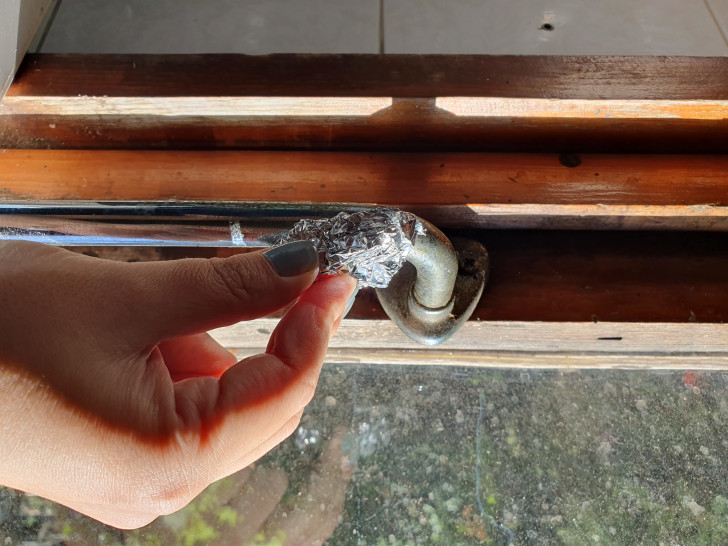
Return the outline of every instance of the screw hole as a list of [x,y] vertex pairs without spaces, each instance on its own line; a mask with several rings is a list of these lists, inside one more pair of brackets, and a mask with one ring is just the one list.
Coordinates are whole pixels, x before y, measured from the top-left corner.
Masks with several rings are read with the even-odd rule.
[[562,153],[559,157],[560,164],[566,167],[570,168],[574,168],[580,166],[582,162],[581,158],[579,154],[567,153]]
[[471,257],[467,257],[462,260],[462,267],[465,271],[470,272],[475,271],[477,267],[477,263],[475,259]]
[[545,23],[541,25],[540,30],[548,31],[552,31],[556,28],[550,23]]

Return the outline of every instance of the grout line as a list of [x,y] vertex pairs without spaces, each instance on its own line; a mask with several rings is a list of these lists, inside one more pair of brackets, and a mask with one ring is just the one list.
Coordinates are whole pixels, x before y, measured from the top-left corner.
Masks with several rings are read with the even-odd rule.
[[379,0],[379,54],[385,54],[385,45],[384,22],[384,0]]
[[61,6],[62,0],[55,0],[55,2],[49,13],[42,24],[42,31],[37,40],[37,43],[28,48],[34,52],[40,52],[55,20]]
[[708,0],[703,0],[706,7],[713,21],[716,25],[727,47],[728,47],[728,35],[722,24],[720,22],[714,12]]

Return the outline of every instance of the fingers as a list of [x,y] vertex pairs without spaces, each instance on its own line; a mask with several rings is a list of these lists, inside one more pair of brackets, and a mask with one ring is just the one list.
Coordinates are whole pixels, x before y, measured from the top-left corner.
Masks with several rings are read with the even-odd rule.
[[255,252],[222,259],[191,259],[162,262],[122,263],[98,259],[34,243],[0,245],[0,280],[8,301],[5,308],[15,320],[5,324],[0,315],[0,325],[22,340],[39,328],[60,333],[58,337],[69,338],[81,327],[99,348],[144,350],[165,339],[204,332],[213,328],[269,314],[290,303],[315,280],[318,269],[318,254],[311,242],[300,241],[265,252]]
[[[342,317],[347,310],[350,299],[357,285],[355,280],[349,276],[323,277],[319,284],[302,295],[297,302],[282,319],[272,334],[266,353],[274,356],[290,368],[304,373],[310,361],[323,362],[329,339],[333,334]],[[314,370],[317,375],[319,370]]]
[[249,451],[242,452],[236,457],[223,460],[216,467],[217,475],[215,479],[221,479],[237,472],[258,460],[293,434],[299,425],[304,410],[302,409],[294,415],[269,437],[264,439],[260,444],[254,447]]
[[[317,272],[317,255],[309,243],[273,254],[252,253],[221,260],[182,260],[174,262],[128,264],[107,262],[61,251],[41,252],[30,261],[21,261],[21,270],[0,264],[5,318],[0,327],[12,342],[13,362],[38,363],[32,377],[43,378],[43,389],[34,389],[52,405],[55,423],[62,407],[68,420],[48,429],[64,436],[55,444],[68,455],[63,462],[66,469],[79,470],[82,477],[97,476],[115,483],[89,497],[89,513],[95,499],[104,506],[118,505],[125,493],[113,488],[131,482],[135,488],[126,496],[168,509],[197,492],[226,464],[228,474],[246,465],[292,433],[303,409],[313,395],[328,343],[356,283],[350,277],[328,277],[313,285]],[[299,297],[275,330],[266,353],[235,364],[231,356],[207,336],[198,334],[211,328],[271,313]],[[122,508],[114,516],[97,512],[97,517],[119,526],[132,527],[147,522],[146,515]],[[81,429],[83,439],[94,430],[103,441],[88,442],[82,450],[67,434],[68,427]],[[133,469],[152,465],[162,485],[141,480]],[[63,490],[58,499],[84,499],[89,488],[81,484],[71,493]],[[148,346],[153,349],[140,357],[140,348]],[[144,496],[133,496],[137,489],[146,489]],[[104,443],[116,437],[118,444]]]
[[356,283],[348,276],[324,278],[304,293],[281,321],[273,334],[267,353],[248,358],[228,369],[218,382],[201,378],[190,381],[200,382],[201,389],[193,388],[184,381],[175,386],[177,397],[177,412],[185,421],[182,426],[189,429],[206,422],[201,428],[204,452],[215,457],[226,474],[239,470],[276,445],[294,430],[301,412],[312,398],[328,343],[336,322],[345,310]]
[[[252,400],[262,396],[266,399],[283,395],[289,400],[291,387],[307,390],[315,387],[320,369],[335,325],[345,310],[349,297],[355,288],[355,281],[350,276],[325,277],[300,296],[296,303],[281,320],[272,334],[266,353],[252,358],[244,365],[231,368],[221,379],[229,399],[220,399],[223,406],[236,407],[240,400]],[[306,405],[313,392],[306,392],[303,404],[296,405],[295,411]]]
[[237,359],[227,350],[222,347],[208,333],[203,333],[169,339],[159,344],[159,348],[173,381],[202,376],[212,376],[218,378],[228,369],[237,363]]
[[313,283],[318,271],[318,254],[310,241],[299,241],[264,253],[258,252],[238,255],[223,259],[193,259],[165,262],[130,264],[128,273],[135,279],[135,289],[125,307],[131,311],[136,333],[154,343],[165,338],[198,333],[217,327],[267,315],[285,306]]

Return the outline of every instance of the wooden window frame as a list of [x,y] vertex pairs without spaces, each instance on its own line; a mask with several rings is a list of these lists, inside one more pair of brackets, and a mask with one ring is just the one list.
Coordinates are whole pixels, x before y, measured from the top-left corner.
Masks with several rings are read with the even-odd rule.
[[[0,108],[0,197],[6,201],[155,200],[374,203],[407,208],[443,227],[484,237],[493,259],[493,275],[482,303],[460,337],[438,350],[417,351],[395,335],[362,341],[370,331],[388,329],[371,293],[360,296],[352,315],[369,321],[349,321],[340,345],[333,345],[330,359],[365,359],[364,352],[387,361],[468,365],[615,367],[725,368],[728,313],[728,208],[728,58],[651,57],[572,57],[341,55],[197,55],[169,56],[29,55]],[[255,333],[239,325],[225,343],[244,352]]]

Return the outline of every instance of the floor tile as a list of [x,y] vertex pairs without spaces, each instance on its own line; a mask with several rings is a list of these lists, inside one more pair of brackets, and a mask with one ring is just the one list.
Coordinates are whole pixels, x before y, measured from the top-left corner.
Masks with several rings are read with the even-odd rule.
[[[703,0],[384,0],[384,38],[386,53],[499,54],[649,55],[684,55],[707,56],[728,54],[728,47]],[[712,0],[725,6],[727,0]]]
[[725,41],[728,46],[728,0],[705,0],[706,4],[719,27],[720,27],[724,41]]
[[180,0],[64,0],[40,51],[63,53],[245,53],[250,54],[285,53],[375,53],[379,51],[379,0],[210,0],[202,1]]

